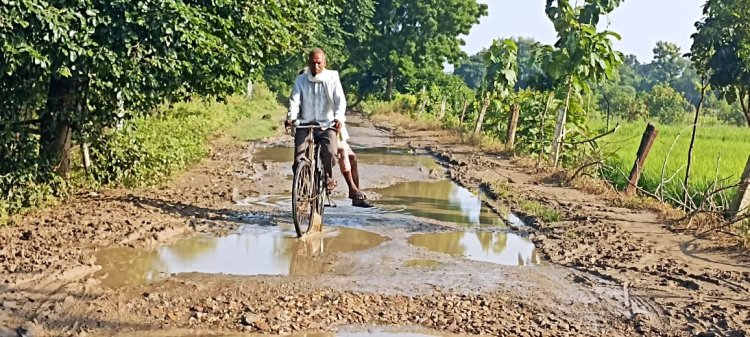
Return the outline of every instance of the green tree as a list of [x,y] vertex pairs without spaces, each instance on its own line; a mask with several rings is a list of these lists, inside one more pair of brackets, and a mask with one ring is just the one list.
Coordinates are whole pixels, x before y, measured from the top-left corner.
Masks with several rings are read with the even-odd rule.
[[503,101],[511,95],[517,81],[518,69],[517,57],[518,47],[512,39],[496,39],[488,50],[483,55],[484,62],[487,66],[487,73],[483,87],[478,93],[482,99],[483,104],[479,115],[476,122],[474,133],[478,134],[481,132],[487,110],[491,104],[494,104],[494,111],[499,113],[502,109]]
[[688,66],[688,61],[682,54],[678,45],[674,43],[662,41],[658,41],[653,49],[653,60],[651,64],[652,78],[657,83],[663,83],[672,84],[678,77],[682,75],[685,70]]
[[[170,102],[198,95],[205,97],[221,97],[239,90],[248,78],[259,76],[264,66],[273,63],[288,50],[297,48],[314,33],[318,18],[326,15],[326,7],[297,0],[280,0],[257,6],[244,1],[229,0],[206,2],[175,0],[167,1],[147,0],[135,2],[122,0],[108,1],[94,0],[49,2],[40,0],[6,2],[0,9],[0,39],[2,43],[0,69],[0,119],[4,126],[38,122],[40,135],[39,144],[23,146],[27,152],[16,156],[39,157],[37,171],[53,170],[62,177],[70,171],[69,156],[72,133],[95,134],[124,117],[123,112],[146,111],[163,102]],[[0,164],[0,174],[17,169]],[[3,139],[30,141],[35,138],[23,136]],[[1,134],[6,137],[14,132]]]
[[470,29],[482,16],[487,14],[487,6],[474,0],[387,0],[376,2],[375,12],[371,21],[374,28],[370,37],[365,43],[349,47],[353,49],[350,65],[362,72],[358,80],[361,92],[378,92],[380,84],[385,86],[385,96],[391,99],[393,91],[403,89],[417,71],[429,68],[441,70],[445,62],[456,64],[465,55],[460,48],[463,43],[459,36],[468,34]]
[[651,116],[659,119],[662,123],[671,124],[681,121],[685,117],[687,112],[686,108],[689,104],[681,94],[668,85],[655,85],[645,98],[645,101]]
[[471,88],[475,90],[480,88],[482,82],[486,75],[486,65],[482,58],[482,53],[478,53],[471,56],[467,59],[461,62],[454,70],[454,74],[462,78],[465,83]]
[[639,97],[635,88],[631,86],[621,85],[605,85],[600,89],[602,98],[600,102],[601,109],[610,111],[614,116],[618,116],[625,119],[629,122],[648,115],[648,109],[643,99]]
[[708,0],[704,7],[703,18],[696,23],[697,32],[693,36],[693,45],[691,49],[691,54],[697,54],[699,58],[707,60],[700,66],[709,73],[709,81],[713,88],[731,103],[739,102],[748,127],[750,124],[750,20],[750,0]]
[[545,63],[545,70],[553,80],[557,87],[566,89],[565,108],[560,111],[553,140],[551,161],[557,165],[567,117],[570,100],[573,94],[578,94],[582,91],[590,91],[590,83],[596,83],[608,78],[613,78],[615,69],[623,62],[622,54],[614,50],[610,38],[621,38],[616,33],[609,31],[598,32],[596,26],[600,16],[608,14],[620,4],[621,0],[588,0],[583,7],[572,7],[568,0],[547,0],[546,9],[547,16],[553,23],[558,35],[558,39],[555,45],[555,50],[548,54]]

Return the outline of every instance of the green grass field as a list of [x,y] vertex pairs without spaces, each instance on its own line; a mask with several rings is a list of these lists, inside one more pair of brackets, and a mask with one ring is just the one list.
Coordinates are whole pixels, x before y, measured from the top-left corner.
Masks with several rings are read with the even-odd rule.
[[[730,185],[738,182],[750,154],[750,128],[745,128],[723,125],[699,126],[694,148],[690,179],[690,191],[702,191],[717,179],[717,158],[718,160],[718,180],[727,179],[722,185]],[[665,190],[665,195],[675,196],[681,194],[692,128],[688,126],[655,125],[659,133],[646,161],[643,175],[639,185],[652,192],[656,189],[661,179],[662,166],[674,142],[674,147],[669,155],[664,172],[665,180],[677,174]],[[609,159],[608,164],[619,169],[608,172],[608,178],[613,180],[619,188],[625,187],[626,179],[619,171],[628,174],[633,165],[646,122],[621,124],[615,135],[608,136],[599,142],[605,153],[616,153]]]

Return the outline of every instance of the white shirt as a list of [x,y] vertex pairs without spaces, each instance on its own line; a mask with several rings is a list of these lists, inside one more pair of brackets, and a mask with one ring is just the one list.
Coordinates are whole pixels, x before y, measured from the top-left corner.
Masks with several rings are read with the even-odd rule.
[[296,78],[290,99],[290,107],[287,115],[287,119],[292,120],[297,120],[301,123],[317,122],[327,127],[331,125],[334,120],[338,120],[342,123],[345,122],[346,101],[338,72],[331,70],[326,70],[314,76],[307,71]]

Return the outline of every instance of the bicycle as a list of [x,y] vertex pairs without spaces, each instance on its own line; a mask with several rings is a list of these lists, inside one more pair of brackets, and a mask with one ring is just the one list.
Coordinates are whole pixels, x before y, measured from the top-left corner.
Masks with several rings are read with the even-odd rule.
[[308,143],[305,155],[297,164],[292,184],[292,206],[293,220],[297,236],[301,237],[308,232],[314,227],[316,213],[319,218],[322,227],[322,222],[325,205],[323,197],[327,197],[330,202],[330,192],[326,188],[326,177],[323,162],[321,158],[320,147],[315,141],[314,132],[315,129],[324,129],[324,127],[319,125],[295,125],[293,129],[311,129],[305,141]]

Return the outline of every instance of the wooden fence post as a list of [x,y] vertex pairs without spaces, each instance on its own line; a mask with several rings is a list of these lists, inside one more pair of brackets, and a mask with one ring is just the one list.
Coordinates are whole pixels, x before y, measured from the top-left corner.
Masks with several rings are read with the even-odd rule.
[[422,117],[421,116],[423,112],[425,109],[427,103],[427,99],[425,99],[422,103],[419,109],[417,116],[418,119]]
[[750,212],[750,156],[748,156],[748,160],[735,196],[730,208],[730,215],[739,217],[744,215]]
[[555,167],[557,167],[561,150],[563,140],[565,132],[565,123],[567,115],[565,108],[559,108],[557,116],[555,130],[553,135],[551,147],[550,152],[549,163]]
[[444,118],[446,110],[447,97],[445,95],[442,100],[440,113],[439,117],[441,121]]
[[509,117],[507,133],[506,138],[506,148],[510,150],[514,149],[515,138],[516,134],[517,125],[519,117],[520,108],[516,103],[511,106]]
[[464,121],[465,115],[468,105],[468,99],[465,99],[463,105],[462,111],[460,119],[459,126],[460,127],[462,126]]
[[646,128],[643,134],[638,150],[635,162],[628,179],[628,185],[624,191],[628,194],[632,194],[636,189],[645,161],[652,146],[658,134],[658,132],[653,125],[649,123]]
[[485,99],[483,102],[482,108],[479,115],[475,125],[474,134],[480,134],[481,132],[484,116],[485,118],[486,111],[489,107],[490,101],[489,99]]
[[91,166],[90,153],[89,148],[89,144],[84,142],[80,144],[83,157],[83,165],[86,172],[88,172]]

